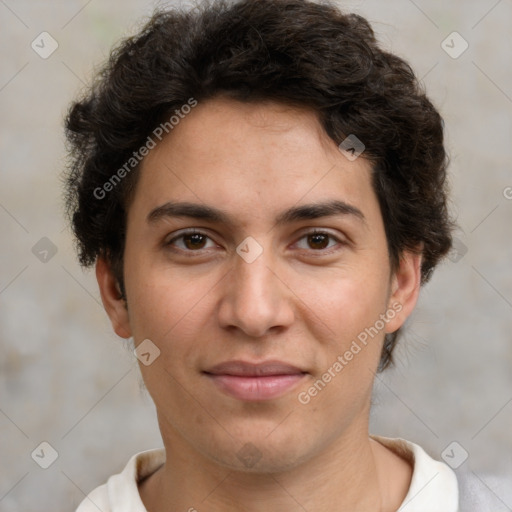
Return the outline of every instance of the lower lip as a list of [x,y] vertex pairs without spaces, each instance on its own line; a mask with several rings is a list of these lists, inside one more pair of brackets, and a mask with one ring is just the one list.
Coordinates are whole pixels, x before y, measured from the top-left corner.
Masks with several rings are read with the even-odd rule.
[[286,393],[305,377],[305,374],[258,376],[251,377],[243,376],[208,374],[206,375],[225,393],[237,399],[249,401],[262,401],[280,397]]

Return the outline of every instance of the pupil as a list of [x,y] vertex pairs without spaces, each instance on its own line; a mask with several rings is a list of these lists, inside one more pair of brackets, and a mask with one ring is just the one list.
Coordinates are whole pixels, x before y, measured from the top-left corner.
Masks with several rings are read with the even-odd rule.
[[[324,234],[314,234],[309,236],[309,241],[314,248],[324,249],[328,244],[328,237]],[[202,246],[204,243],[204,239],[203,235],[199,234],[194,234],[185,236],[186,244],[188,248],[196,248]]]
[[185,239],[187,242],[187,248],[196,248],[200,246],[201,244],[201,239],[204,238],[203,235],[199,234],[192,234],[186,236]]
[[320,247],[313,247],[315,248],[319,248],[321,249],[326,247],[328,238],[325,234],[312,234],[314,235],[310,235],[310,241],[312,241],[312,245],[315,246],[320,245]]

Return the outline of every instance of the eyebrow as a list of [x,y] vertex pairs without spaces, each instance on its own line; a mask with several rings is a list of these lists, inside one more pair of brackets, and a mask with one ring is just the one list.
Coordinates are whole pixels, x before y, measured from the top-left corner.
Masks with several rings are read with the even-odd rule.
[[[147,215],[147,223],[154,224],[165,218],[186,217],[217,223],[222,223],[232,227],[235,223],[226,211],[214,207],[196,203],[186,202],[174,202],[170,201],[154,209]],[[339,215],[345,215],[352,216],[366,224],[366,220],[364,215],[360,209],[343,201],[337,200],[333,200],[325,202],[319,202],[292,207],[280,213],[275,220],[276,225],[281,225],[295,222],[303,220],[308,220],[330,216]]]

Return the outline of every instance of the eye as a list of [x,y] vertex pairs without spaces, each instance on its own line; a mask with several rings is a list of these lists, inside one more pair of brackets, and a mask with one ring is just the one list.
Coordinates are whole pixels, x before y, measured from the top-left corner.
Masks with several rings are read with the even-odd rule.
[[330,249],[336,245],[336,244],[329,246],[329,240],[336,242],[339,244],[344,245],[344,242],[330,233],[323,231],[319,230],[315,230],[310,232],[303,235],[299,240],[305,240],[309,247],[299,247],[305,249],[312,249],[318,252],[323,251],[326,249]]
[[[183,251],[190,252],[196,252],[200,250],[210,248],[206,246],[206,241],[209,240],[213,243],[207,235],[201,232],[191,229],[190,229],[173,238],[170,240],[165,242],[164,246],[174,246]],[[176,243],[178,241],[181,243]]]
[[[204,233],[191,228],[167,241],[164,242],[164,246],[178,249],[178,251],[191,253],[215,247],[217,246],[210,237]],[[329,250],[338,245],[345,245],[346,243],[339,239],[339,238],[328,232],[320,230],[314,230],[304,234],[297,243],[299,249],[312,250],[315,252],[333,252]],[[306,247],[300,247],[300,242],[306,240]],[[209,240],[213,245],[207,246]]]

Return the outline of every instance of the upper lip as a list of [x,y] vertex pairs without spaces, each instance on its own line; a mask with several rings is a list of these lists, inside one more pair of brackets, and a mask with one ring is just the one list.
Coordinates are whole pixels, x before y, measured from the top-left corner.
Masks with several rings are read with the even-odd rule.
[[233,360],[220,363],[208,369],[205,373],[219,375],[246,376],[250,377],[253,376],[290,375],[306,373],[299,368],[290,364],[275,360],[271,360],[258,363],[252,363],[240,360]]

